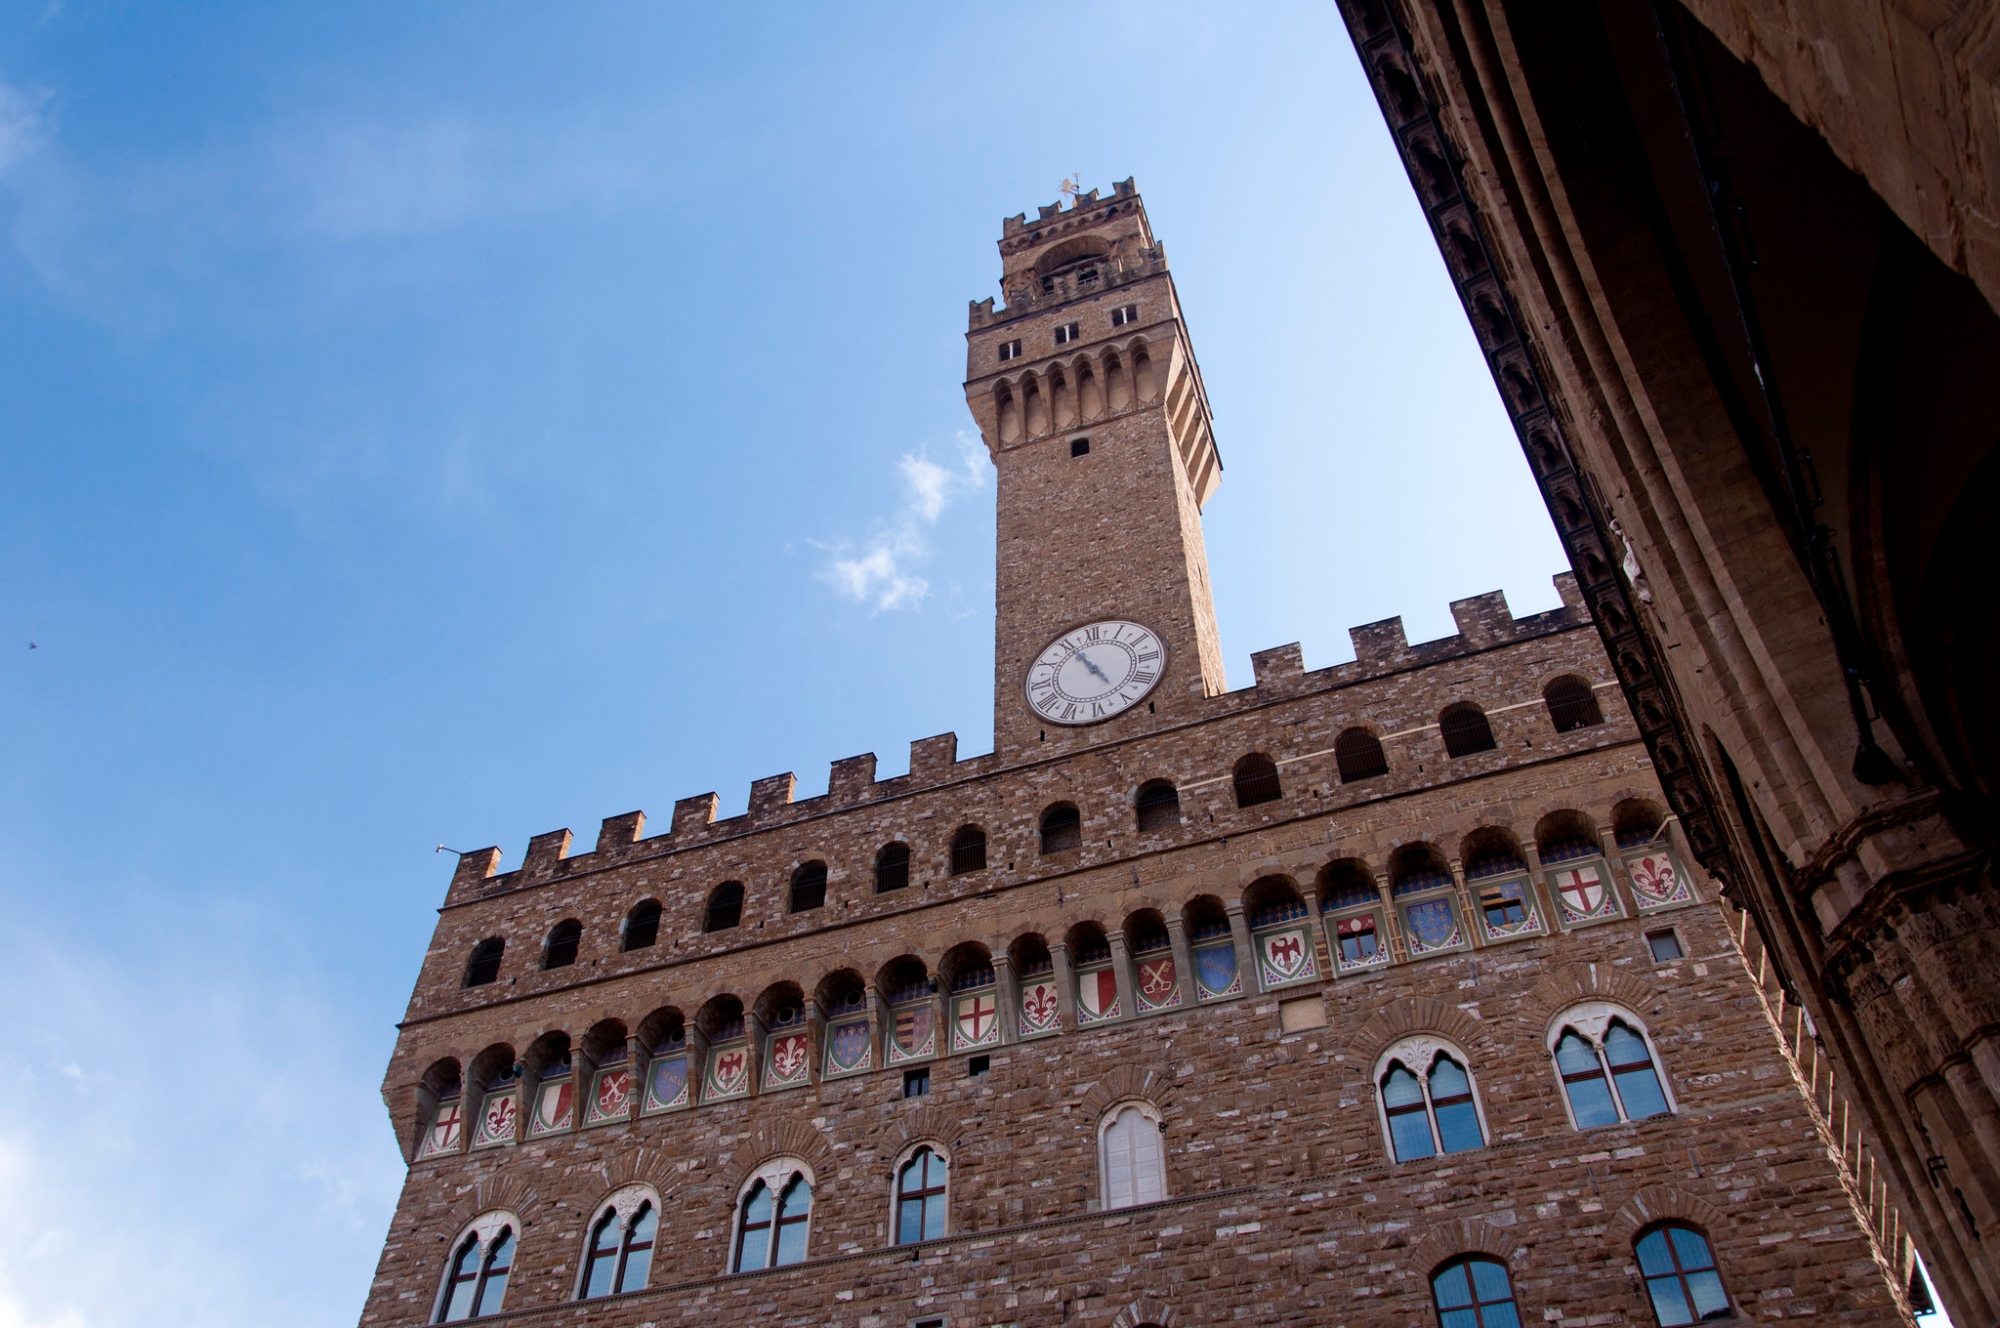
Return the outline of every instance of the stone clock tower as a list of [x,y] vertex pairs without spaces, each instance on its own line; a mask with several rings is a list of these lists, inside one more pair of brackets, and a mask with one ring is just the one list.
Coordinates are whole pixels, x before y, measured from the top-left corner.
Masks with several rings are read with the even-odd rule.
[[995,752],[1005,762],[1189,721],[1225,684],[1200,520],[1201,508],[1221,480],[1208,403],[1163,250],[1153,239],[1139,195],[1127,179],[1106,198],[1085,192],[1068,208],[1044,207],[1035,221],[1009,217],[1001,240],[1003,309],[990,298],[971,305],[966,396],[998,471]]

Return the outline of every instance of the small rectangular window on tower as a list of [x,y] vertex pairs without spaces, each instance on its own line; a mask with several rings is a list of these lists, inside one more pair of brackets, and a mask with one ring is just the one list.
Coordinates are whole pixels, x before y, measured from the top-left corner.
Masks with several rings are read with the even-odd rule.
[[1070,344],[1080,339],[1080,324],[1072,323],[1059,326],[1055,329],[1054,341],[1058,345]]
[[1012,360],[1020,356],[1021,350],[1021,343],[1017,338],[1000,344],[999,349],[999,360],[1003,362]]
[[928,1095],[930,1088],[930,1070],[926,1067],[904,1071],[903,1096],[907,1099]]
[[1684,951],[1677,933],[1670,929],[1648,933],[1647,940],[1654,963],[1663,963],[1684,958]]
[[1138,322],[1138,305],[1128,305],[1112,310],[1111,320],[1113,327],[1122,327]]
[[1072,439],[1070,446],[1070,453],[1073,458],[1085,456],[1090,452],[1090,441],[1087,437]]

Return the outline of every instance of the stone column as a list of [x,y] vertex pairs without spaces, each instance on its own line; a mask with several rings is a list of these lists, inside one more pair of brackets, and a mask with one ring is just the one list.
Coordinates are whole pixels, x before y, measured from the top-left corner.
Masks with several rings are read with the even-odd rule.
[[933,1015],[933,1054],[936,1059],[943,1059],[951,1054],[951,994],[945,984],[932,977],[934,989],[930,998]]
[[1132,965],[1123,929],[1111,929],[1106,933],[1112,956],[1112,965],[1122,1018],[1131,1018],[1137,1015],[1136,986],[1133,976]]
[[1198,1003],[1198,989],[1190,944],[1187,937],[1183,915],[1177,911],[1167,915],[1165,921],[1169,934],[1175,965],[1176,979],[1182,1006],[1190,1009]]
[[1248,920],[1241,901],[1229,900],[1224,905],[1231,929],[1242,988],[1245,994],[1260,994],[1263,990],[1255,962],[1255,954]]
[[1056,941],[1049,944],[1057,990],[1059,1024],[1064,1032],[1073,1032],[1077,1029],[1075,981],[1068,954],[1066,942]]
[[767,1031],[764,1020],[752,1010],[745,1009],[744,1018],[749,1062],[746,1095],[755,1096],[762,1092],[763,1064]]
[[689,1107],[699,1105],[704,1097],[709,1043],[706,1033],[701,1029],[698,1020],[685,1024],[684,1029],[690,1086],[689,1093]]
[[1622,856],[1617,852],[1614,829],[1611,824],[1603,824],[1596,827],[1597,840],[1606,862],[1607,882],[1618,893],[1624,915],[1633,918],[1638,917],[1637,896],[1631,885]]
[[808,1084],[818,1084],[822,1078],[826,1032],[826,1015],[816,995],[808,995],[802,999],[802,1011],[807,1031],[808,1051]]
[[1532,841],[1522,844],[1522,852],[1529,869],[1530,885],[1547,921],[1547,928],[1550,935],[1561,934],[1562,929],[1560,908],[1554,894],[1547,882],[1545,870],[1540,860],[1538,848]]
[[1474,949],[1484,947],[1483,915],[1475,913],[1461,859],[1455,856],[1447,860],[1453,883],[1453,893],[1459,904],[1469,947]]
[[876,1069],[885,1068],[888,1064],[886,1052],[886,1038],[883,1020],[883,1004],[877,985],[871,981],[865,989],[869,1033],[870,1063]]
[[1322,980],[1331,979],[1337,970],[1333,961],[1333,950],[1325,932],[1324,919],[1319,904],[1319,895],[1315,884],[1309,883],[1300,886],[1300,891],[1307,913],[1309,943],[1315,947],[1316,964]]
[[1020,1001],[1018,979],[1013,969],[1011,956],[1003,952],[991,958],[996,977],[996,998],[1000,1045],[1012,1045],[1019,1040],[1018,1022]]

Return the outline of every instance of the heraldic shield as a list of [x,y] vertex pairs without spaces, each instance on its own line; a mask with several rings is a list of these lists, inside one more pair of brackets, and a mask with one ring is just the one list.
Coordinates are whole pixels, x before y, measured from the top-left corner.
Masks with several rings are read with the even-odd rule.
[[1171,953],[1140,958],[1137,962],[1138,1001],[1142,1010],[1150,1011],[1175,1007],[1181,1003],[1177,967]]
[[1551,876],[1566,922],[1576,922],[1617,915],[1617,898],[1609,891],[1601,867],[1587,864],[1576,868],[1557,871]]
[[749,1051],[746,1045],[738,1043],[712,1049],[709,1056],[702,1097],[705,1102],[744,1095],[748,1090],[749,1072]]
[[419,1151],[420,1158],[456,1150],[462,1136],[463,1116],[459,1099],[454,1098],[441,1101],[431,1127],[425,1133]]
[[633,1077],[629,1067],[601,1071],[597,1074],[586,1118],[587,1124],[627,1119],[632,1095]]
[[1022,1036],[1029,1036],[1057,1031],[1059,1007],[1057,988],[1052,978],[1046,976],[1023,981],[1021,991]]
[[1090,1023],[1116,1018],[1120,1013],[1115,974],[1109,967],[1078,973],[1078,1019],[1080,1023]]
[[1630,879],[1641,908],[1654,908],[1687,901],[1692,898],[1692,892],[1685,876],[1671,857],[1663,853],[1627,859],[1626,863]]
[[927,1002],[909,1005],[896,1009],[889,1051],[890,1064],[931,1057],[935,1052],[935,1029],[931,1005]]
[[1317,976],[1311,939],[1303,929],[1289,929],[1262,934],[1258,939],[1264,985],[1269,987],[1302,980]]
[[1421,953],[1460,945],[1463,939],[1458,925],[1457,914],[1447,898],[1429,898],[1410,904],[1404,914],[1409,930],[1410,947],[1413,953]]
[[770,1041],[769,1064],[765,1087],[772,1088],[803,1084],[809,1081],[808,1066],[809,1056],[807,1032],[801,1030],[772,1036]]
[[488,1095],[482,1107],[473,1143],[474,1148],[506,1144],[515,1142],[519,1113],[519,1096],[512,1090]]
[[570,1128],[574,1106],[574,1084],[570,1078],[566,1077],[559,1082],[545,1082],[539,1086],[529,1126],[529,1134],[531,1138],[566,1130]]
[[825,1073],[830,1075],[850,1073],[870,1068],[871,1060],[870,1026],[866,1019],[836,1024],[827,1034],[826,1066]]
[[684,1055],[655,1058],[649,1072],[645,1112],[655,1112],[677,1109],[689,1105],[688,1061]]
[[1236,955],[1233,943],[1196,949],[1193,958],[1201,998],[1216,998],[1239,993],[1241,988]]
[[998,1001],[996,991],[986,990],[954,999],[953,1046],[955,1050],[993,1044],[999,1041]]

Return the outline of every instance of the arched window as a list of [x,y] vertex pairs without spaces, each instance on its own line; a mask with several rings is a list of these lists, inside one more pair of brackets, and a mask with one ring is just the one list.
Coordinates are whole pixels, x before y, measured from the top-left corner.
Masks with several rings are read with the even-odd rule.
[[827,868],[824,862],[815,860],[803,864],[794,871],[791,880],[788,905],[790,912],[796,913],[821,908],[825,902],[827,882]]
[[716,887],[709,897],[704,913],[703,932],[710,933],[735,928],[740,924],[744,899],[744,887],[740,882],[728,881]]
[[879,850],[875,864],[875,890],[878,894],[906,888],[910,881],[910,850],[906,843],[892,842]]
[[491,984],[497,980],[505,945],[504,938],[489,938],[481,941],[474,947],[466,969],[463,986],[468,987]]
[[1160,1122],[1136,1104],[1118,1108],[1101,1130],[1101,1160],[1104,1207],[1111,1210],[1165,1199],[1165,1167]]
[[1043,812],[1040,826],[1041,852],[1045,855],[1078,849],[1082,843],[1080,813],[1074,805],[1069,803],[1058,803]]
[[1450,705],[1440,714],[1439,725],[1449,757],[1456,758],[1494,749],[1496,745],[1486,713],[1478,706],[1467,701]]
[[1276,764],[1269,758],[1257,752],[1239,759],[1233,771],[1234,790],[1238,807],[1243,808],[1279,800],[1283,795]]
[[1553,680],[1544,688],[1543,697],[1557,733],[1602,724],[1603,715],[1590,685],[1578,677],[1567,675]]
[[622,927],[621,949],[627,952],[651,947],[657,943],[659,923],[662,915],[662,905],[656,900],[649,899],[641,902],[630,911]]
[[1481,1148],[1486,1144],[1470,1077],[1462,1063],[1448,1051],[1436,1050],[1423,1077],[1412,1068],[1434,1044],[1418,1039],[1406,1044],[1403,1054],[1390,1061],[1380,1081],[1383,1108],[1394,1157],[1400,1162]]
[[581,1298],[588,1299],[638,1290],[647,1285],[657,1229],[657,1211],[651,1201],[642,1201],[626,1221],[615,1206],[608,1206],[593,1230],[582,1279]]
[[799,1263],[805,1259],[813,1186],[802,1172],[793,1172],[786,1176],[759,1177],[745,1194],[741,1204],[734,1271],[740,1272]]
[[560,922],[550,932],[544,946],[542,967],[544,971],[573,965],[576,961],[582,930],[582,923],[572,919]]
[[1432,1288],[1441,1328],[1520,1328],[1520,1319],[1507,1270],[1498,1260],[1470,1255],[1447,1264],[1432,1275]]
[[984,830],[976,826],[967,826],[960,829],[953,838],[950,849],[951,874],[958,875],[982,869],[986,866],[986,836]]
[[[1589,1020],[1563,1027],[1554,1044],[1555,1063],[1577,1128],[1584,1129],[1671,1113],[1672,1108],[1666,1097],[1646,1039],[1622,1018],[1612,1017],[1607,1021]],[[1589,1024],[1602,1022],[1602,1043],[1591,1040]]]
[[514,1255],[515,1240],[512,1224],[501,1226],[485,1241],[477,1229],[468,1233],[455,1252],[440,1301],[436,1322],[452,1322],[494,1314],[501,1310]]
[[1365,728],[1352,727],[1339,734],[1335,746],[1336,761],[1341,782],[1348,783],[1380,776],[1387,773],[1386,757],[1380,742],[1375,735]]
[[943,1156],[928,1146],[919,1149],[899,1169],[897,1181],[896,1245],[910,1244],[943,1236],[946,1232],[947,1192],[947,1164]]
[[1660,1328],[1678,1328],[1701,1321],[1731,1317],[1733,1312],[1708,1241],[1700,1231],[1683,1223],[1668,1223],[1646,1230],[1635,1243],[1635,1251]]
[[1136,796],[1137,828],[1142,831],[1171,828],[1180,823],[1180,803],[1176,787],[1168,780],[1153,780],[1141,785]]

